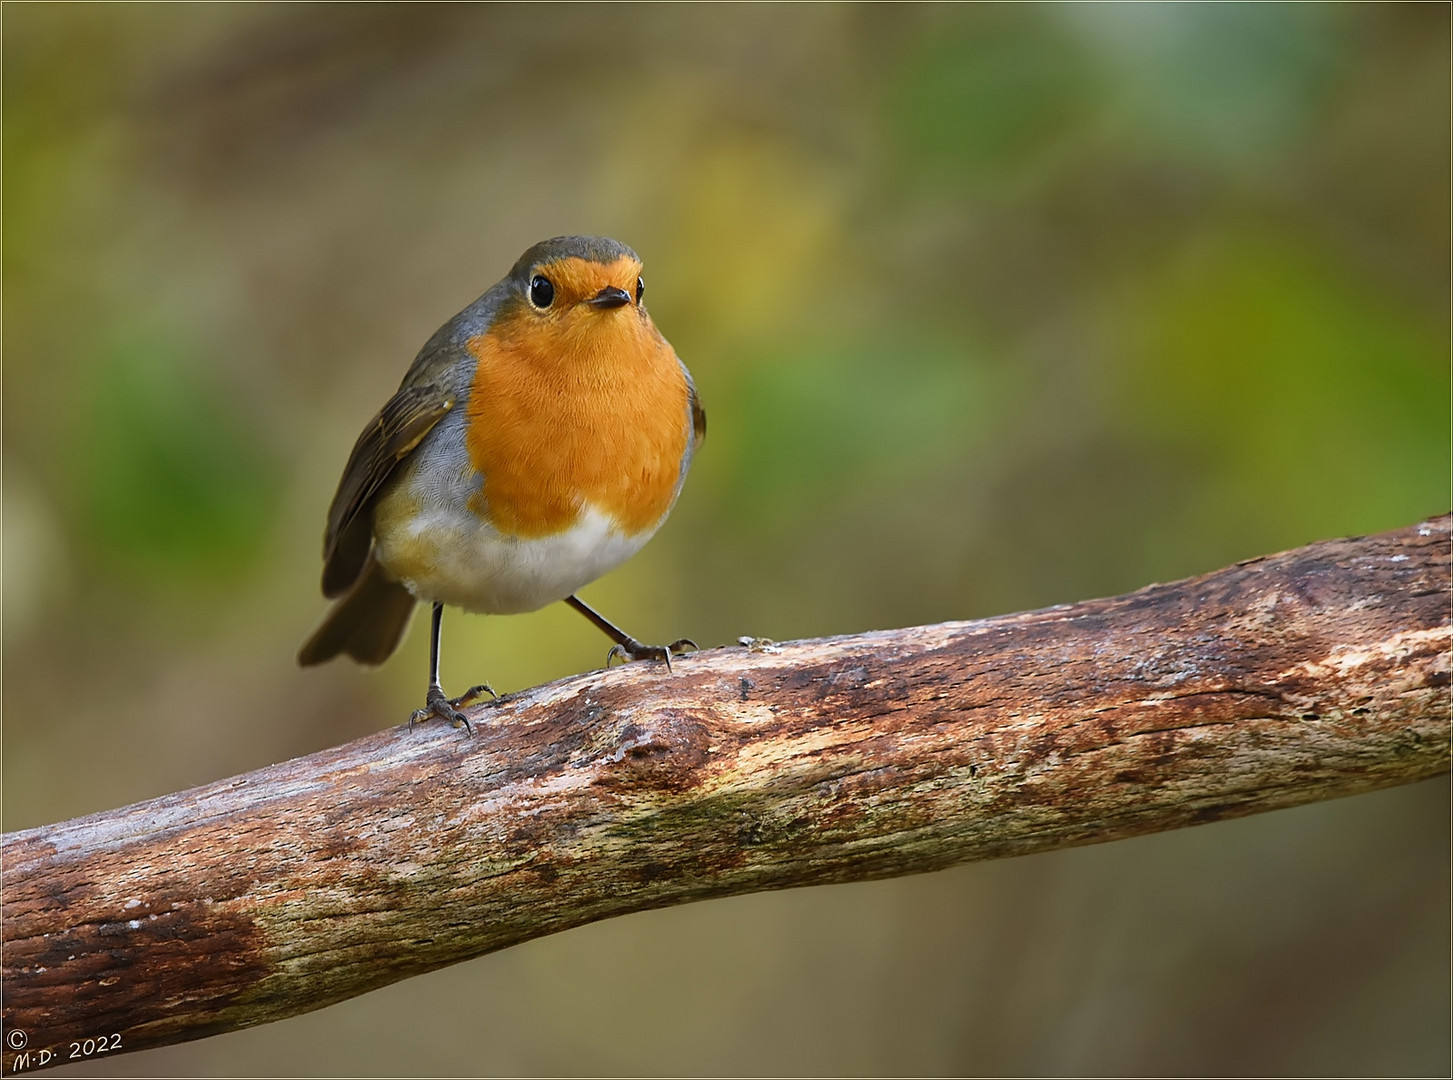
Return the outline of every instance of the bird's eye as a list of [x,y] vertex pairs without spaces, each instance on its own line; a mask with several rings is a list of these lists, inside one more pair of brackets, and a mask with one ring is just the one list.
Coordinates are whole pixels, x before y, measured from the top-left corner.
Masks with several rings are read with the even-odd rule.
[[638,280],[636,284],[635,297],[636,304],[639,304],[643,298],[645,287],[643,277],[638,277]]
[[535,275],[530,282],[529,296],[533,305],[541,309],[549,307],[554,298],[555,292],[554,287],[548,279],[540,275]]

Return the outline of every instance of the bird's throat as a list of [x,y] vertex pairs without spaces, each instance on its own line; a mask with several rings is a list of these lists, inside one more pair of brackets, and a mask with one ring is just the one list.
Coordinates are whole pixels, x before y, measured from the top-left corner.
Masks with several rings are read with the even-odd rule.
[[677,492],[690,429],[688,393],[684,372],[669,345],[633,310],[593,313],[603,321],[588,332],[545,322],[492,329],[467,343],[477,363],[466,408],[466,442],[470,461],[483,480],[473,508],[502,534],[528,539],[557,534],[574,526],[587,506],[607,515],[625,536],[653,529],[669,510]]

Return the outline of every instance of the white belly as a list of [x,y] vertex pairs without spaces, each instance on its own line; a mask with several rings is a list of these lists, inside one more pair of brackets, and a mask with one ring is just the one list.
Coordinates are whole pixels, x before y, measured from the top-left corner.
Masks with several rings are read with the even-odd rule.
[[406,523],[376,531],[376,557],[381,565],[423,602],[440,601],[476,613],[507,614],[531,611],[562,599],[624,562],[642,547],[654,530],[628,537],[620,533],[606,516],[588,507],[573,527],[555,536],[531,539],[505,537],[470,511],[444,507],[433,507],[410,514]]
[[374,510],[375,557],[384,570],[423,602],[440,601],[475,613],[510,614],[536,610],[569,595],[629,559],[649,540],[661,522],[635,534],[624,534],[608,515],[586,504],[572,527],[553,536],[528,539],[504,535],[469,508],[482,485],[463,451],[463,409],[447,414],[381,493]]

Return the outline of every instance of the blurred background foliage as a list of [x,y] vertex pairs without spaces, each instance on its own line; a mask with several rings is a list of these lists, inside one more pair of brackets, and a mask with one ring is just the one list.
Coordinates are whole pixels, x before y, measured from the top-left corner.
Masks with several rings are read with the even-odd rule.
[[[322,518],[351,442],[433,329],[495,281],[530,242],[569,231],[611,234],[643,253],[654,317],[697,376],[712,430],[673,518],[645,553],[584,593],[641,637],[723,643],[748,633],[777,639],[986,615],[1119,592],[1321,538],[1399,527],[1449,508],[1449,13],[1446,5],[703,6],[4,5],[4,814],[11,830],[179,790],[399,723],[421,698],[427,658],[423,619],[384,669],[295,669],[293,651],[325,608],[317,589]],[[577,929],[266,1028],[105,1062],[108,1073],[1315,1073],[1446,1074],[1449,1066],[1448,783],[1439,782],[1242,821],[909,879],[710,902]],[[600,664],[607,643],[560,605],[514,618],[448,617],[445,683],[523,687]]]

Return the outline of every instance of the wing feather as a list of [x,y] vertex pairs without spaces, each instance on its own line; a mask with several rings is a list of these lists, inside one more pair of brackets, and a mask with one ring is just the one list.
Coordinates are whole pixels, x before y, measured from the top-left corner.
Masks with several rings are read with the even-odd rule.
[[371,541],[371,519],[364,511],[393,471],[455,404],[452,394],[435,384],[402,386],[358,437],[329,510],[324,546],[323,594],[331,599],[342,594],[352,586],[364,568]]
[[693,428],[693,452],[700,447],[704,440],[706,433],[707,423],[705,411],[700,402],[694,383],[688,380],[690,408]]

